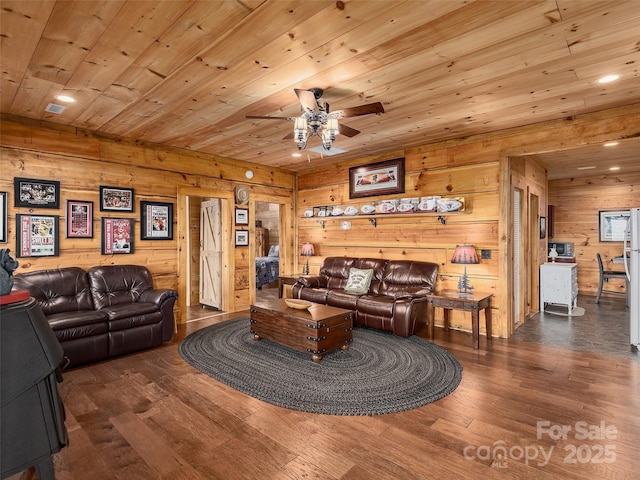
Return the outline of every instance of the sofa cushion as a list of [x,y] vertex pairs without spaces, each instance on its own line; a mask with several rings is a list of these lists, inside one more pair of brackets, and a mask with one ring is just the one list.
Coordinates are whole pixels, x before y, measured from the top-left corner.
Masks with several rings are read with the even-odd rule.
[[15,289],[27,290],[37,302],[46,316],[58,313],[76,311],[93,310],[94,308],[86,273],[81,267],[67,267],[66,268],[42,270],[18,274],[13,277]]
[[328,292],[326,298],[326,304],[334,307],[341,308],[349,310],[356,310],[358,298],[363,295],[357,294],[348,293],[343,290],[332,290]]
[[437,264],[404,260],[388,261],[383,275],[379,293],[385,295],[395,297],[424,295],[429,293],[433,290],[437,277]]
[[373,269],[365,269],[351,268],[349,271],[349,276],[344,291],[348,293],[363,294],[368,293],[373,274]]
[[139,303],[122,304],[110,306],[104,308],[99,311],[107,315],[109,321],[111,321],[129,317],[138,316],[151,313],[159,312],[159,308],[156,304],[148,303]]
[[364,314],[374,315],[380,317],[391,318],[394,312],[395,298],[384,295],[364,295],[358,298],[358,311]]
[[326,287],[329,289],[343,289],[346,285],[349,275],[349,271],[354,265],[355,259],[348,257],[326,257],[320,271],[320,276],[326,277]]
[[143,292],[152,288],[152,281],[150,272],[146,267],[133,265],[116,265],[112,266],[106,266],[92,267],[88,272],[89,282],[94,303],[96,309],[100,310],[108,306],[124,304],[131,304],[138,301]]
[[106,330],[107,324],[107,314],[93,310],[89,311],[72,311],[53,314],[46,317],[49,324],[54,331],[65,329],[69,329],[81,327],[85,327],[91,325],[102,325],[102,327],[96,327],[96,334]]
[[139,315],[133,315],[118,319],[109,321],[109,331],[111,332],[130,329],[137,327],[159,324],[162,320],[162,313],[158,311]]

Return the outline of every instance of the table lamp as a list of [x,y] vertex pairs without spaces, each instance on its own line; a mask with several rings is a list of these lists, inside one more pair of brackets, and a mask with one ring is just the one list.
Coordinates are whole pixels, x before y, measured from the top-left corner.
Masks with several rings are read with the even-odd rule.
[[458,290],[460,294],[469,294],[473,288],[469,283],[469,280],[467,276],[466,267],[467,264],[479,264],[479,260],[477,256],[475,248],[473,245],[466,244],[462,244],[456,246],[451,262],[454,264],[465,264],[464,273],[458,283]]
[[309,272],[309,259],[308,257],[316,255],[315,254],[314,245],[308,242],[307,242],[302,245],[302,248],[301,255],[307,257],[306,263],[306,264],[303,268],[303,274],[308,276]]

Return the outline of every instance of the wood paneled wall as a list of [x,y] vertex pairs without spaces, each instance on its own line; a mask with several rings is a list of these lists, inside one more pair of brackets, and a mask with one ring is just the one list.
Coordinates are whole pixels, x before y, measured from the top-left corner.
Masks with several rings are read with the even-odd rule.
[[[316,246],[317,255],[310,259],[312,273],[318,271],[325,257],[336,255],[433,261],[439,265],[438,288],[455,289],[464,266],[449,263],[453,249],[457,243],[473,243],[479,250],[490,250],[492,259],[482,259],[479,265],[467,265],[467,272],[476,291],[494,293],[493,312],[493,335],[508,337],[513,329],[511,280],[513,260],[512,256],[511,199],[514,184],[539,197],[536,215],[532,212],[526,220],[528,237],[538,217],[546,212],[546,171],[538,164],[530,166],[527,161],[511,164],[509,159],[535,153],[546,152],[640,135],[640,104],[482,135],[435,143],[378,156],[308,170],[298,175],[298,195],[296,216],[298,220],[298,266],[305,261],[300,255],[299,246],[307,240]],[[304,211],[310,207],[328,205],[345,207],[390,198],[430,196],[465,196],[467,212],[446,215],[446,224],[441,224],[435,216],[415,216],[379,218],[376,228],[365,218],[355,217],[324,221],[324,228],[319,219],[303,217]],[[354,200],[349,199],[348,168],[400,157],[405,157],[405,194]],[[547,257],[543,241],[530,260],[529,276],[525,280],[529,284],[530,311],[536,303],[537,287],[533,281],[537,267]],[[452,312],[452,326],[466,330],[471,330],[470,317],[460,312]],[[344,219],[352,222],[352,230],[342,230],[339,223]],[[437,310],[436,325],[442,321],[442,313]]]
[[[480,292],[495,293],[497,288],[499,249],[498,234],[500,177],[499,172],[499,157],[480,163],[448,165],[446,148],[427,151],[417,149],[397,152],[391,155],[363,160],[360,164],[400,157],[405,157],[405,194],[372,197],[354,200],[349,200],[348,169],[353,163],[338,168],[334,166],[330,173],[315,172],[299,176],[298,204],[299,230],[298,243],[311,242],[316,246],[316,256],[310,259],[311,273],[317,272],[326,256],[349,256],[436,262],[440,266],[437,287],[441,289],[455,289],[465,266],[450,263],[456,244],[467,243],[475,244],[479,257],[481,250],[487,250],[492,258],[481,260],[480,265],[467,265],[467,273],[474,288]],[[465,211],[450,213],[377,216],[375,227],[366,216],[339,217],[329,219],[303,218],[304,211],[311,207],[328,205],[345,207],[351,205],[358,207],[367,203],[376,204],[383,199],[429,196],[435,195],[446,197],[465,197]],[[470,320],[461,312],[452,312],[451,324],[455,328],[471,329]],[[340,223],[345,220],[351,222],[351,230],[343,230]],[[497,308],[494,317],[499,324],[499,312]],[[299,265],[307,259],[299,257]],[[437,312],[439,322],[442,312]]]
[[[255,202],[271,202],[280,204],[281,226],[281,272],[286,275],[298,273],[303,260],[298,245],[308,240],[318,246],[318,255],[311,258],[312,271],[317,271],[324,257],[330,255],[344,255],[410,259],[434,261],[440,265],[439,288],[455,288],[463,267],[449,262],[456,243],[473,243],[480,250],[488,250],[492,256],[466,268],[476,290],[494,293],[494,333],[504,337],[511,333],[509,275],[513,260],[510,255],[510,200],[511,185],[509,157],[545,152],[640,135],[640,105],[629,106],[482,135],[445,141],[348,162],[310,169],[296,176],[285,171],[210,155],[100,135],[92,132],[3,115],[0,159],[2,170],[0,189],[9,192],[9,247],[15,246],[15,214],[29,211],[13,208],[13,177],[22,177],[61,180],[62,204],[60,210],[46,212],[61,215],[61,229],[64,225],[64,199],[92,200],[96,206],[94,225],[96,236],[92,239],[61,239],[60,257],[21,259],[21,271],[72,265],[87,267],[99,264],[138,263],[149,266],[157,285],[175,288],[180,283],[185,293],[191,286],[178,278],[181,239],[186,239],[187,221],[175,230],[174,241],[137,241],[134,255],[100,256],[99,217],[104,216],[98,209],[99,185],[135,188],[136,212],[120,216],[134,218],[139,238],[139,200],[176,201],[179,189],[197,197],[201,190],[206,197],[218,192],[229,200],[236,184],[246,184],[251,190],[250,217],[255,219]],[[466,197],[466,212],[447,215],[444,225],[436,216],[391,217],[380,219],[376,228],[363,218],[352,218],[352,230],[341,230],[339,220],[326,221],[323,228],[316,220],[301,218],[308,206],[363,204],[349,200],[348,167],[404,156],[406,170],[405,193],[395,197],[415,197],[435,195]],[[233,285],[229,285],[229,311],[247,309],[254,293],[250,262],[252,246],[231,250],[228,261]],[[460,313],[451,319],[454,327],[470,330],[470,318]],[[611,199],[629,187],[607,177],[612,190]],[[233,203],[227,201],[228,230],[233,230]],[[556,239],[562,236],[562,212],[557,212]],[[249,167],[255,174],[250,183],[243,174]],[[587,292],[588,281],[582,278],[580,288]],[[636,179],[629,196],[638,195]],[[538,209],[544,211],[547,205],[543,200]],[[254,226],[250,225],[250,239],[254,233]],[[184,211],[181,203],[175,212]],[[375,201],[381,198],[371,197],[365,200]],[[595,251],[586,254],[595,259]]]
[[[596,254],[601,253],[605,269],[616,270],[624,270],[623,264],[612,264],[613,257],[622,255],[622,242],[599,242],[599,210],[622,210],[634,207],[640,207],[640,172],[630,173],[619,172],[615,174],[571,179],[555,180],[549,182],[549,203],[554,206],[554,236],[553,241],[574,243],[578,268],[578,285],[581,293],[596,294],[599,276]],[[624,291],[624,280],[611,279],[606,289]]]
[[[253,196],[277,197],[281,203],[293,204],[294,175],[278,169],[214,156],[105,136],[87,131],[3,115],[0,155],[1,171],[0,190],[9,192],[8,247],[15,253],[15,215],[30,213],[31,209],[14,207],[13,182],[14,176],[61,181],[61,209],[32,209],[36,213],[60,215],[60,256],[21,258],[17,273],[35,270],[72,266],[87,268],[95,265],[116,264],[142,264],[150,269],[156,286],[179,290],[178,244],[180,238],[187,238],[187,233],[174,228],[174,241],[140,240],[140,215],[139,202],[152,200],[176,203],[178,187],[188,187],[193,192],[222,192],[229,197],[237,184],[245,184]],[[134,219],[135,252],[128,255],[101,255],[101,217],[121,217]],[[90,239],[68,239],[63,235],[66,220],[65,203],[68,199],[93,201],[94,205],[94,237]],[[101,185],[134,188],[135,212],[101,212],[99,208],[99,190]],[[236,257],[236,291],[232,289],[228,310],[233,311],[249,304],[248,263],[242,261],[248,254],[248,249],[234,249],[232,244],[228,254]],[[195,279],[186,279],[181,295],[191,296],[192,289],[197,288]],[[244,174],[248,168],[255,172],[252,181],[248,182]],[[174,208],[174,226],[177,225],[178,208]],[[234,218],[231,208],[227,217]],[[186,305],[185,297],[178,299]],[[251,218],[255,218],[255,213],[250,211]]]

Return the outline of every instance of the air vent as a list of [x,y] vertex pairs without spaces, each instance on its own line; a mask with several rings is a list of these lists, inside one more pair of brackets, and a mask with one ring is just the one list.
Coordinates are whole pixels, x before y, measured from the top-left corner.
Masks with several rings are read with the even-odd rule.
[[46,108],[45,111],[51,113],[58,114],[60,114],[67,108],[64,106],[52,103],[49,103]]

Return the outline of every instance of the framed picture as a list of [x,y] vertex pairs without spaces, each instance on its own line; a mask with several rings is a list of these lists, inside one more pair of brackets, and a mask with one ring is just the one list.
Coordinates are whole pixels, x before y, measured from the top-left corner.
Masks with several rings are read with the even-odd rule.
[[249,214],[248,209],[239,208],[235,208],[235,224],[238,225],[249,225]]
[[399,158],[393,160],[385,161],[358,167],[353,167],[349,168],[349,194],[350,198],[358,198],[371,196],[404,193],[404,158]]
[[66,238],[93,238],[93,202],[89,201],[67,200],[66,205]]
[[24,215],[18,214],[16,217],[16,257],[33,257],[58,256],[59,250],[59,216],[55,215]]
[[615,210],[613,211],[599,211],[599,241],[602,242],[611,241],[616,242],[620,242],[624,241],[624,235],[630,215],[630,210]]
[[540,217],[539,232],[539,238],[542,239],[546,238],[546,232],[547,228],[546,217],[542,216]]
[[236,230],[235,233],[235,246],[248,246],[249,244],[249,231],[247,230]]
[[114,187],[100,186],[100,211],[115,211],[132,212],[134,209],[134,189]]
[[15,207],[60,208],[60,183],[57,181],[53,181],[23,178],[15,177],[14,184]]
[[173,203],[140,201],[141,215],[141,240],[173,240]]
[[102,255],[117,254],[130,254],[134,252],[134,223],[133,219],[123,218],[110,218],[102,217]]
[[0,192],[0,243],[6,243],[8,240],[7,236],[8,234],[7,228],[8,216],[8,192]]

